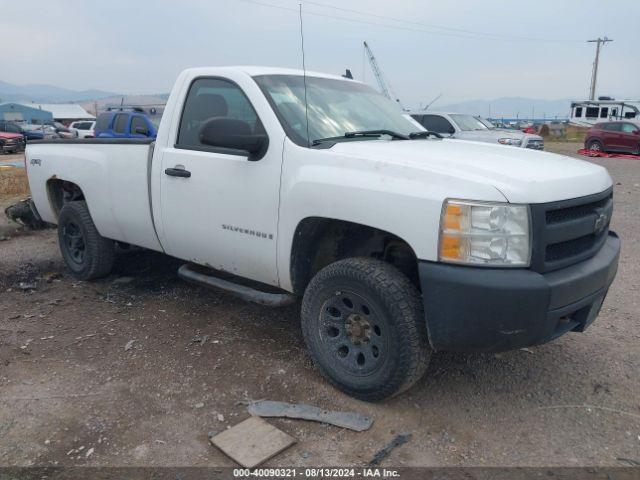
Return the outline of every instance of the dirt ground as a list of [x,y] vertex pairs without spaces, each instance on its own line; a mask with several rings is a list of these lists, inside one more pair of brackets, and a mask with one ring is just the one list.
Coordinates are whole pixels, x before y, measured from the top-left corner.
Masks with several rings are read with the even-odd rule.
[[[623,249],[618,276],[596,323],[583,334],[572,333],[544,346],[495,355],[435,354],[424,378],[409,392],[383,403],[369,404],[345,396],[323,381],[304,351],[296,306],[278,310],[245,303],[228,295],[185,284],[176,277],[177,260],[145,251],[121,254],[115,272],[107,279],[91,283],[75,281],[66,270],[58,250],[55,230],[15,233],[3,217],[0,224],[9,238],[0,242],[0,465],[201,466],[235,466],[234,462],[208,443],[207,433],[220,431],[248,417],[245,404],[248,400],[267,399],[309,403],[330,409],[354,410],[376,419],[371,430],[359,433],[316,423],[294,420],[268,420],[297,439],[297,444],[266,463],[271,466],[362,465],[399,433],[412,433],[411,441],[393,451],[381,466],[522,466],[627,465],[640,459],[640,322],[638,314],[640,281],[639,245],[640,161],[607,159],[595,161],[608,168],[615,182],[615,211],[612,228],[622,236]],[[574,153],[578,144],[548,144],[548,149]],[[12,199],[0,197],[2,209]]]

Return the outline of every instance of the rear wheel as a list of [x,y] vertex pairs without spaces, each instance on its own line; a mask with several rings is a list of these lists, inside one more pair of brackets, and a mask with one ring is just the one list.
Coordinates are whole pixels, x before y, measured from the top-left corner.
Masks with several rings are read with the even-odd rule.
[[81,280],[88,280],[107,276],[111,271],[115,257],[114,242],[101,236],[96,229],[86,204],[84,201],[74,201],[65,204],[60,213],[58,224],[58,236],[60,249],[65,262],[75,277]]
[[588,150],[596,153],[603,152],[604,152],[604,147],[602,143],[598,140],[590,140],[588,143],[587,148]]
[[365,400],[374,401],[398,394],[412,386],[424,374],[431,352],[427,340],[426,326],[420,294],[407,277],[390,264],[370,258],[351,258],[334,263],[321,270],[311,281],[304,295],[302,307],[302,327],[304,338],[313,359],[323,374],[333,385],[352,396]]

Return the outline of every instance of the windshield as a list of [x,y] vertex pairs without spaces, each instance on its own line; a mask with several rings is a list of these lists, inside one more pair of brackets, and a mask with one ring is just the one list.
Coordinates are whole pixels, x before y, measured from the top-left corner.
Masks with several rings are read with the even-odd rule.
[[[406,135],[419,129],[415,123],[405,117],[398,106],[368,86],[351,81],[313,77],[306,77],[307,86],[309,145],[315,140],[342,136],[347,132],[378,130],[387,130]],[[288,136],[296,143],[302,146],[307,146],[307,132],[305,104],[304,77],[297,75],[265,75],[253,77],[267,97],[277,114]],[[376,139],[376,137],[360,137],[358,139]]]
[[460,129],[464,131],[487,130],[489,128],[477,118],[471,115],[463,114],[450,114],[451,117],[459,127]]

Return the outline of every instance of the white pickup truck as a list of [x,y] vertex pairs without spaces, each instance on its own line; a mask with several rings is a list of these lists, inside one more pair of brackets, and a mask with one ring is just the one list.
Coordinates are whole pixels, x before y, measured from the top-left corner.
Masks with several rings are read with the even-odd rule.
[[341,390],[364,400],[379,400],[407,389],[421,377],[433,351],[498,351],[544,343],[567,332],[582,332],[596,317],[617,269],[621,241],[608,229],[612,211],[612,180],[604,168],[584,161],[543,152],[441,138],[426,131],[391,102],[360,82],[329,75],[271,68],[231,67],[188,69],[179,76],[169,98],[156,141],[111,139],[29,142],[26,155],[32,197],[43,220],[58,224],[60,251],[73,274],[84,281],[110,274],[115,245],[120,242],[158,251],[186,260],[178,274],[188,280],[225,289],[260,304],[283,305],[302,297],[301,329],[312,357],[325,377]]

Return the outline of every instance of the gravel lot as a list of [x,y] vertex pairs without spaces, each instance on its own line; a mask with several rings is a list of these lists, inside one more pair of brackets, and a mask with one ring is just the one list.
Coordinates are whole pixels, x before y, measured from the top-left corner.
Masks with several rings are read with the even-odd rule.
[[[640,461],[640,323],[638,312],[640,279],[639,246],[640,161],[605,159],[595,161],[608,168],[615,182],[615,211],[612,228],[624,239],[619,273],[597,322],[583,334],[570,334],[544,346],[496,355],[435,354],[423,380],[406,394],[382,403],[368,404],[349,398],[325,384],[304,351],[298,320],[298,306],[277,310],[241,302],[228,295],[185,284],[176,278],[177,260],[148,252],[132,252],[121,255],[115,272],[107,279],[89,283],[75,281],[65,269],[58,250],[55,231],[14,232],[2,218],[0,226],[12,238],[0,242],[0,465],[73,465],[234,466],[233,462],[208,443],[207,432],[222,430],[248,417],[244,403],[255,398],[309,403],[328,408],[360,411],[375,418],[373,429],[360,433],[306,421],[270,420],[273,424],[297,438],[298,442],[266,465],[363,465],[398,433],[412,433],[411,441],[395,450],[381,466],[519,466],[628,465],[630,460]],[[576,152],[578,144],[554,144],[549,149],[566,153]],[[3,209],[11,199],[0,198]]]

